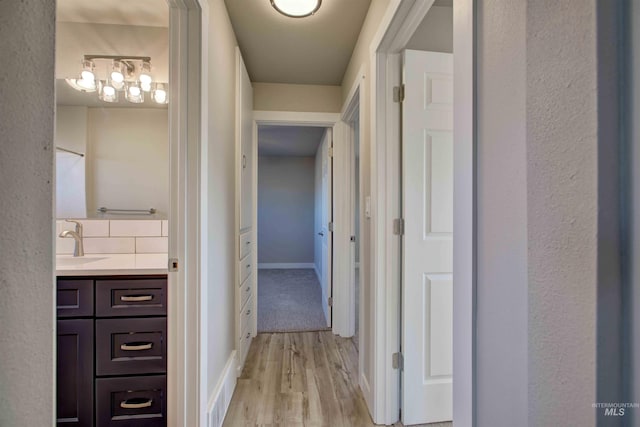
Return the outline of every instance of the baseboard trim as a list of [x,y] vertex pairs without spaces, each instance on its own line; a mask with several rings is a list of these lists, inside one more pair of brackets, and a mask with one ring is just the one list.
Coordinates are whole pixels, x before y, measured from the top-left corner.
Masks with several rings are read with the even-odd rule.
[[313,263],[258,263],[258,269],[315,269],[315,264]]
[[222,427],[236,384],[236,351],[233,350],[226,364],[215,388],[209,399],[206,416],[207,422],[207,427]]

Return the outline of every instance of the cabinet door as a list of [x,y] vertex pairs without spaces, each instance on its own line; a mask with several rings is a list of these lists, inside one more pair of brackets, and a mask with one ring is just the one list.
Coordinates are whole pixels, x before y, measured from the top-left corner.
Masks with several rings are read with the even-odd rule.
[[236,95],[237,103],[237,132],[239,133],[240,159],[240,230],[246,230],[251,227],[253,212],[253,194],[252,190],[253,180],[253,95],[251,82],[239,50],[236,50],[237,80],[237,91]]
[[93,388],[93,354],[94,340],[92,319],[57,320],[57,426],[89,427],[93,425],[93,403],[94,399]]

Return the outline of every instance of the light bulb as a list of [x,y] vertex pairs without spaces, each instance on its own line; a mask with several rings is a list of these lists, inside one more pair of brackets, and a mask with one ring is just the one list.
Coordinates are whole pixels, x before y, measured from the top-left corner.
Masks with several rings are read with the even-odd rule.
[[138,83],[139,82],[132,82],[127,84],[127,88],[125,97],[129,102],[134,103],[144,103],[144,95]]
[[112,71],[110,75],[112,81],[116,83],[122,83],[124,80],[124,74],[123,72],[124,66],[122,62],[117,60],[114,60],[112,64]]
[[154,101],[159,104],[166,104],[167,102],[167,93],[165,89],[163,84],[158,83],[152,95]]
[[146,83],[141,81],[141,82],[140,86],[142,90],[146,92],[150,92],[152,87],[150,82]]
[[111,85],[109,81],[103,82],[105,81],[99,81],[99,89],[98,96],[100,100],[111,103],[118,102],[118,96],[115,88]]
[[94,62],[90,60],[83,60],[82,64],[83,68],[81,72],[81,79],[87,82],[94,82],[95,80],[94,70],[95,66]]
[[152,81],[151,72],[151,66],[149,61],[143,61],[141,68],[141,70],[138,78],[141,84],[148,85],[150,85]]

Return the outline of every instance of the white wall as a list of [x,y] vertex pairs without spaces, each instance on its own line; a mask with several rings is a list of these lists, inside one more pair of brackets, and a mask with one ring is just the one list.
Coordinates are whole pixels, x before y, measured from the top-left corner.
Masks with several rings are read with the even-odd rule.
[[86,162],[87,211],[90,217],[95,217],[97,208],[102,207],[121,209],[157,209],[156,218],[166,218],[168,213],[169,199],[169,145],[168,109],[126,108],[88,108]]
[[453,52],[453,7],[434,6],[429,9],[427,14],[408,43],[406,47],[408,49],[449,53]]
[[44,2],[37,0],[26,0],[21,2],[0,2],[0,50],[6,55],[0,74],[0,198],[3,206],[0,210],[0,287],[2,294],[0,300],[0,426],[54,426],[54,345],[55,327],[53,263],[54,115],[54,42],[55,2]]
[[234,321],[235,239],[235,56],[236,41],[223,0],[209,0],[208,67],[209,71],[208,86],[208,93],[204,94],[208,107],[208,152],[207,183],[208,189],[206,215],[209,236],[203,236],[207,246],[208,260],[208,300],[203,303],[203,308],[208,314],[208,324],[207,379],[209,396],[213,393],[226,363],[234,349]]
[[314,213],[316,205],[314,199],[315,159],[310,157],[259,156],[258,164],[258,263],[314,263]]
[[269,111],[288,111],[311,112],[340,112],[342,105],[342,90],[340,86],[315,85],[283,84],[273,83],[257,83],[253,83],[254,97],[254,110]]

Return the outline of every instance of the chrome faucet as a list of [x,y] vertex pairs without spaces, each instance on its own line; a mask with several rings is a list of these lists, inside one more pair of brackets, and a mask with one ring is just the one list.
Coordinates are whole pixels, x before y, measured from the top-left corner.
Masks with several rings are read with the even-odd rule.
[[70,220],[66,220],[66,222],[75,223],[75,231],[65,230],[60,233],[59,237],[63,238],[70,237],[74,238],[75,242],[74,252],[73,257],[80,257],[84,256],[83,239],[83,228],[82,224],[78,221]]

